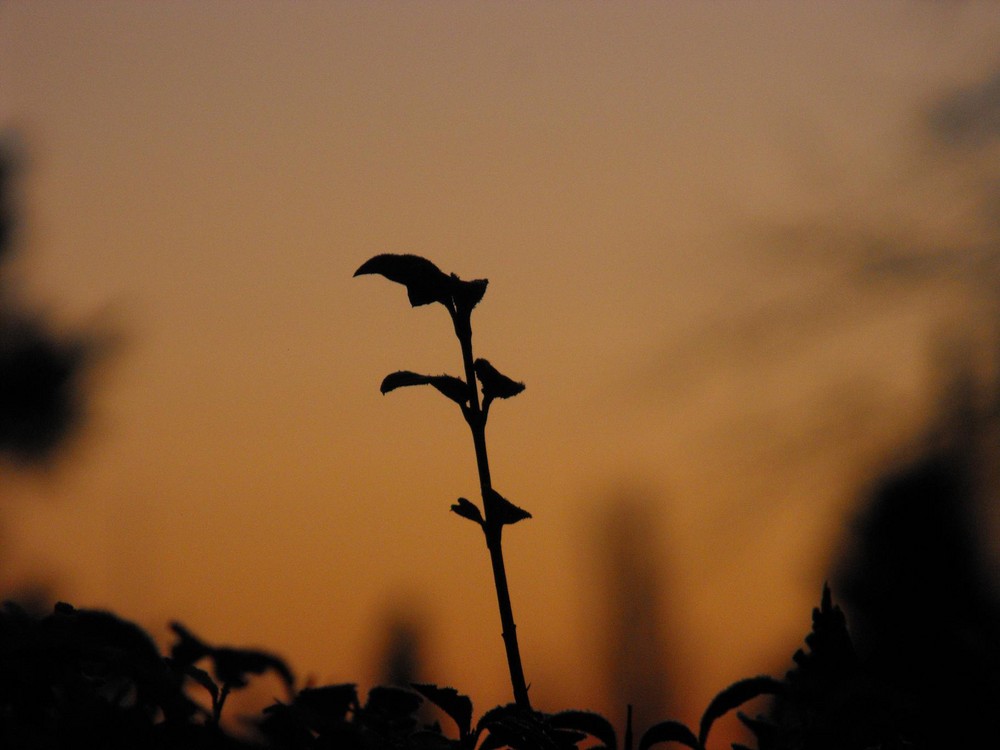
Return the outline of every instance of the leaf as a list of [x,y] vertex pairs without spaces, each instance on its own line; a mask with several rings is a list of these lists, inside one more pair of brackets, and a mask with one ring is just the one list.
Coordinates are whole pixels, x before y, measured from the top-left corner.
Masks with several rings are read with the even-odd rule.
[[422,385],[431,385],[448,398],[460,405],[466,405],[469,400],[469,389],[465,381],[453,376],[447,375],[430,376],[404,370],[391,373],[384,378],[380,387],[380,392],[384,395],[398,388]]
[[525,387],[524,383],[517,382],[499,372],[488,360],[480,358],[474,361],[475,373],[481,384],[484,398],[488,399],[501,398],[505,399],[515,396],[523,391]]
[[511,525],[521,521],[532,517],[529,512],[517,506],[509,501],[497,492],[491,489],[490,494],[491,501],[490,506],[497,515],[501,525]]
[[551,726],[562,729],[571,729],[580,731],[599,740],[608,748],[612,750],[617,747],[617,740],[615,730],[609,721],[602,715],[592,712],[584,711],[568,710],[556,714],[550,717],[549,722]]
[[380,254],[368,260],[353,275],[378,274],[406,287],[409,300],[413,307],[439,302],[452,311],[456,311],[467,316],[483,297],[489,280],[481,279],[466,281],[453,274],[445,274],[432,262],[422,257],[411,254]]
[[474,504],[465,498],[460,496],[455,504],[451,505],[451,511],[461,516],[477,523],[482,526],[484,522],[480,509]]
[[782,683],[774,678],[766,675],[743,679],[732,684],[715,696],[706,709],[702,717],[699,730],[699,742],[704,745],[713,722],[729,711],[740,706],[746,702],[762,695],[779,693],[782,689]]
[[646,730],[639,742],[638,750],[646,750],[654,744],[664,742],[676,742],[697,750],[701,750],[702,746],[698,739],[688,727],[678,721],[664,721],[653,726]]
[[432,684],[421,684],[413,683],[412,687],[428,700],[443,710],[457,725],[461,739],[465,737],[470,733],[473,706],[471,700],[468,696],[459,693],[455,688],[447,687],[442,688]]
[[373,257],[359,267],[353,275],[377,274],[406,287],[409,300],[413,307],[438,302],[450,307],[453,283],[452,279],[429,260],[412,254],[381,254]]

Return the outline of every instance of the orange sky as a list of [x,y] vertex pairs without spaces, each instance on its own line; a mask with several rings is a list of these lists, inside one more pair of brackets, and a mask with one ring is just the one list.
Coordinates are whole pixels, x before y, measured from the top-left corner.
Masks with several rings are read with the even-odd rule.
[[[994,3],[592,3],[5,3],[0,6],[0,122],[19,131],[30,160],[20,185],[24,225],[16,267],[20,293],[68,327],[95,320],[121,337],[122,347],[96,372],[86,428],[51,475],[4,473],[2,582],[7,589],[38,578],[76,605],[108,607],[158,632],[174,618],[211,640],[268,646],[320,681],[368,681],[380,620],[399,599],[420,613],[430,636],[428,681],[450,682],[471,693],[480,709],[509,698],[487,554],[475,530],[448,512],[450,502],[477,489],[472,448],[457,409],[431,392],[378,393],[380,378],[394,369],[459,373],[459,354],[442,309],[409,309],[403,290],[381,279],[350,277],[360,263],[379,252],[416,252],[463,277],[489,277],[490,289],[473,318],[478,354],[527,384],[526,393],[493,409],[489,435],[495,487],[535,516],[506,534],[508,567],[525,668],[537,705],[603,708],[594,653],[602,638],[593,571],[600,516],[625,493],[645,498],[656,521],[667,623],[689,712],[733,679],[778,668],[799,644],[857,486],[897,444],[918,434],[936,387],[930,355],[948,324],[982,338],[980,289],[968,280],[968,248],[998,240],[980,213],[982,155],[944,147],[929,131],[928,112],[937,99],[985,80],[997,70],[1000,11]],[[931,255],[941,271],[915,276],[872,274],[879,261]]]

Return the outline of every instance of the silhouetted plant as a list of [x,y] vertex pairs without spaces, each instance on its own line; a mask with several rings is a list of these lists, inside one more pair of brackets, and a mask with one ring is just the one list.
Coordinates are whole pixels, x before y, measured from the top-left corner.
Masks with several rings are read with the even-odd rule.
[[[531,516],[501,496],[491,485],[484,430],[492,401],[517,395],[525,386],[503,375],[486,360],[473,358],[471,312],[486,292],[486,280],[465,281],[442,272],[429,261],[412,255],[378,255],[363,265],[356,274],[378,273],[405,286],[412,305],[440,303],[449,311],[463,354],[465,377],[399,371],[384,377],[381,391],[428,384],[459,405],[473,437],[483,507],[460,497],[451,510],[481,527],[490,554],[515,702],[487,710],[475,721],[472,700],[454,688],[422,683],[405,686],[373,686],[362,703],[355,683],[297,688],[293,673],[283,660],[267,651],[211,645],[177,622],[171,626],[177,640],[164,658],[145,630],[110,613],[58,604],[52,613],[40,618],[9,602],[0,608],[0,747],[30,750],[67,747],[148,748],[155,750],[452,750],[644,750],[668,744],[707,750],[710,733],[718,720],[733,710],[756,741],[758,750],[900,750],[927,745],[908,745],[898,733],[884,685],[874,680],[855,651],[844,616],[825,586],[805,647],[794,655],[795,666],[780,680],[764,675],[738,681],[718,693],[705,709],[696,730],[673,719],[651,725],[634,744],[631,705],[621,746],[612,723],[597,713],[574,710],[546,713],[531,708],[521,666],[501,550],[502,528]],[[234,737],[224,726],[223,715],[228,696],[264,672],[275,672],[288,691],[256,720],[256,739]],[[764,696],[773,700],[767,711],[752,718],[737,709]],[[446,716],[447,731],[424,712],[430,703]]]
[[487,359],[477,359],[473,357],[471,313],[484,296],[488,283],[486,279],[466,281],[453,274],[446,274],[430,261],[415,255],[382,254],[371,258],[356,271],[354,275],[377,274],[405,286],[412,307],[438,302],[448,310],[460,345],[465,372],[464,378],[448,375],[424,375],[408,371],[400,371],[387,375],[382,382],[380,391],[384,394],[401,387],[429,384],[458,405],[472,434],[484,511],[466,498],[459,498],[452,508],[455,513],[479,525],[483,531],[490,556],[502,627],[502,633],[515,702],[520,707],[528,709],[530,705],[518,644],[502,550],[502,528],[530,517],[530,513],[508,501],[492,487],[485,434],[490,407],[494,400],[510,398],[524,390],[524,385],[502,374]]

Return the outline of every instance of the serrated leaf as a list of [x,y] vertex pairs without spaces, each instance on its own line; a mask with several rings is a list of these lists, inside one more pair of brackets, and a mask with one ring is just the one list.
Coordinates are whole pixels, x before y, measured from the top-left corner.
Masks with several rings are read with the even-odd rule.
[[469,390],[465,381],[454,376],[446,375],[431,376],[403,370],[392,373],[386,376],[381,383],[380,390],[383,395],[402,387],[425,385],[431,385],[441,393],[461,406],[467,404],[469,400]]
[[473,706],[471,700],[468,696],[459,693],[455,688],[447,687],[442,688],[432,684],[419,684],[415,683],[411,686],[428,700],[443,710],[457,725],[460,738],[466,737],[470,733]]
[[782,688],[782,683],[774,678],[766,675],[743,679],[732,684],[715,696],[706,709],[701,720],[699,730],[699,742],[704,745],[712,725],[715,721],[726,713],[759,696],[779,693]]
[[449,306],[453,282],[451,278],[430,261],[422,257],[411,254],[381,254],[373,257],[359,267],[353,275],[377,274],[406,287],[409,301],[414,307],[437,302]]
[[498,371],[488,360],[480,358],[474,361],[475,373],[481,384],[484,398],[488,399],[501,398],[506,399],[517,395],[525,389],[525,384],[515,381]]
[[585,733],[601,741],[605,747],[613,749],[617,747],[617,740],[615,730],[609,721],[602,715],[592,712],[584,711],[568,710],[552,715],[549,720],[551,726],[562,729],[571,729]]
[[511,525],[532,517],[530,513],[512,503],[494,490],[490,490],[492,502],[490,504],[498,516],[501,525]]
[[646,730],[639,742],[638,750],[648,750],[652,745],[663,742],[675,742],[697,750],[701,750],[701,745],[692,731],[685,725],[676,721],[665,721],[652,726]]
[[460,496],[455,504],[451,505],[451,511],[461,516],[477,523],[482,526],[484,522],[480,509],[474,504],[465,498]]

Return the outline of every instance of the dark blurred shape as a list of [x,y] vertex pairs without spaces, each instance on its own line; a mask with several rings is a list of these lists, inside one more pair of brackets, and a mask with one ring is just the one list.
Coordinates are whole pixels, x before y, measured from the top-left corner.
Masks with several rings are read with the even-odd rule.
[[411,611],[399,608],[388,615],[385,621],[382,647],[378,656],[377,677],[378,684],[393,686],[407,687],[416,682],[423,682],[424,660],[423,652],[424,646],[423,626],[420,618]]
[[941,100],[932,110],[929,117],[931,126],[936,135],[950,145],[979,147],[1000,134],[1000,69],[976,84],[956,91]]
[[0,310],[0,431],[0,452],[20,463],[35,462],[49,458],[78,420],[81,410],[78,376],[88,347],[81,341],[58,339],[38,321],[25,318],[6,310]]
[[654,532],[656,525],[650,506],[640,494],[633,490],[623,490],[599,519],[599,558],[604,574],[602,595],[604,599],[603,621],[606,629],[605,672],[609,708],[624,717],[627,705],[633,706],[634,730],[636,734],[672,712],[672,693],[665,654],[669,639],[662,625],[662,583],[657,564],[661,557]]
[[887,707],[904,736],[918,747],[973,747],[979,739],[995,733],[995,712],[1000,703],[1000,600],[991,582],[976,532],[979,525],[977,511],[992,489],[983,481],[1000,456],[997,441],[997,391],[985,402],[977,397],[969,368],[957,367],[940,410],[942,416],[913,460],[877,480],[855,530],[855,540],[835,571],[834,590],[843,602],[860,661],[880,687]]
[[15,247],[16,221],[11,201],[12,181],[15,175],[17,159],[10,146],[0,145],[0,456],[21,464],[43,462],[50,459],[77,422],[82,412],[81,377],[83,368],[95,350],[95,339],[83,335],[59,336],[36,314],[19,308],[12,298],[3,265]]

